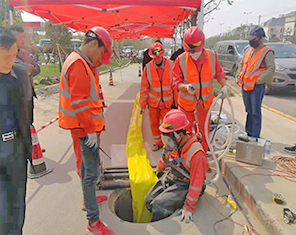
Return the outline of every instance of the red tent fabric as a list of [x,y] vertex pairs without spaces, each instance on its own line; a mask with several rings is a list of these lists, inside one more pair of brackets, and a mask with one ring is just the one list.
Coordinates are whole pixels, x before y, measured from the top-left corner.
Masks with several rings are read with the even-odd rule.
[[200,5],[201,0],[111,0],[25,0],[10,0],[9,4],[13,6],[17,9],[31,13],[45,19],[55,22],[55,24],[61,24],[76,30],[84,32],[94,26],[102,26],[108,30],[115,40],[127,38],[139,38],[143,36],[157,37],[161,38],[168,37],[173,37],[175,27],[181,22],[188,18]]

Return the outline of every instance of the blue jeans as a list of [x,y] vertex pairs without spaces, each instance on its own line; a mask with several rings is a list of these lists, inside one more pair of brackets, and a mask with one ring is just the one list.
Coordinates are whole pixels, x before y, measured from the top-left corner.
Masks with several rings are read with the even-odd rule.
[[259,138],[260,136],[261,128],[262,124],[262,120],[261,107],[264,95],[265,95],[265,84],[260,84],[262,85],[255,85],[255,86],[254,90],[250,91],[248,91],[242,90],[243,98],[247,114],[247,117],[245,129],[248,135],[251,136]]
[[82,153],[81,171],[82,187],[84,199],[84,203],[87,213],[87,218],[89,223],[93,223],[99,220],[99,211],[96,198],[96,186],[98,179],[100,175],[100,158],[98,149],[93,152],[92,148],[86,147],[85,142],[86,138],[80,138],[81,151]]
[[26,194],[27,172],[27,161],[24,142],[18,138],[14,138],[16,139],[4,142],[0,139],[0,235],[21,235],[25,217],[25,198]]

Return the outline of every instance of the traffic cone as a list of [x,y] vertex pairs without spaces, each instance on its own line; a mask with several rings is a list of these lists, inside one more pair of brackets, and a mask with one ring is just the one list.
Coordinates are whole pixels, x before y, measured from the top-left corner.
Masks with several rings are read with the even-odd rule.
[[112,72],[111,68],[110,71],[110,75],[109,82],[109,86],[114,86]]
[[141,77],[142,76],[141,73],[141,66],[139,64],[139,71],[138,76]]
[[31,179],[39,178],[53,171],[53,169],[51,168],[47,168],[45,163],[40,145],[38,139],[36,131],[34,126],[31,126],[31,130],[32,146],[32,165],[29,166],[28,178]]
[[103,105],[103,107],[107,107],[107,105],[105,105],[104,98],[101,85],[99,83],[99,96],[101,101]]

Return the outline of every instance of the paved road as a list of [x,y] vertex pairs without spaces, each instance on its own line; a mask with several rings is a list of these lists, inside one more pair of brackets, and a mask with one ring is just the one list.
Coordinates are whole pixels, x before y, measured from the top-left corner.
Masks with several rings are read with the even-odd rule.
[[[293,91],[287,91],[283,90],[273,91],[273,95],[265,95],[263,102],[266,105],[277,110],[290,115],[294,117],[296,117],[296,89]],[[235,82],[234,77],[230,76],[226,76],[228,77],[228,81],[229,83],[237,88],[239,88],[239,87]]]
[[[82,197],[80,182],[76,173],[75,160],[70,133],[59,128],[57,122],[42,130],[38,135],[41,145],[46,149],[45,158],[47,166],[55,168],[53,172],[37,180],[29,180],[27,190],[27,208],[24,235],[81,235],[85,234],[86,221],[85,214],[81,209]],[[126,165],[125,145],[131,112],[135,96],[139,88],[138,65],[132,65],[120,71],[115,71],[113,77],[115,86],[108,86],[109,74],[100,76],[106,102],[108,106],[105,112],[106,122],[106,131],[102,135],[101,147],[112,157],[111,162],[103,153],[101,157],[104,166],[113,166]],[[134,224],[123,222],[113,213],[114,209],[111,199],[100,207],[102,220],[118,235],[182,235],[215,235],[214,226],[215,222],[224,218],[218,212],[218,206],[221,198],[216,198],[215,194],[224,195],[230,193],[220,178],[216,186],[208,185],[205,195],[201,198],[194,216],[194,223],[188,224],[180,223],[180,217],[173,216],[163,221],[149,224]],[[36,101],[35,114],[35,125],[37,129],[48,121],[57,116],[58,112],[58,93],[47,97],[41,97]],[[237,235],[242,233],[242,228],[228,220],[215,224],[217,234]],[[153,140],[150,131],[148,119],[148,112],[145,112],[143,126],[144,141],[152,146]],[[259,230],[262,235],[268,234],[254,215],[247,213],[249,218],[254,226]],[[232,217],[235,221],[247,224],[244,213],[238,210]],[[161,155],[161,151],[155,156],[148,148],[148,155],[153,165],[157,163]],[[223,204],[220,211],[226,215],[230,215],[231,209]],[[98,191],[98,193],[110,195],[113,191]]]

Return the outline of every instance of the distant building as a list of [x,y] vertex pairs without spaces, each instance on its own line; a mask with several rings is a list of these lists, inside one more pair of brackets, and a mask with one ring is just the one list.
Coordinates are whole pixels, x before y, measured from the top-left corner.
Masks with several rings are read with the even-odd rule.
[[285,33],[285,16],[281,16],[277,18],[274,17],[263,23],[263,27],[265,31],[267,37],[270,38],[276,37],[277,38],[281,40],[283,40]]
[[28,32],[32,34],[33,33],[40,32],[38,33],[42,32],[45,32],[44,24],[46,23],[43,22],[24,22],[24,26],[23,26]]
[[286,17],[285,24],[285,35],[290,36],[296,36],[296,11],[290,13],[285,16]]

